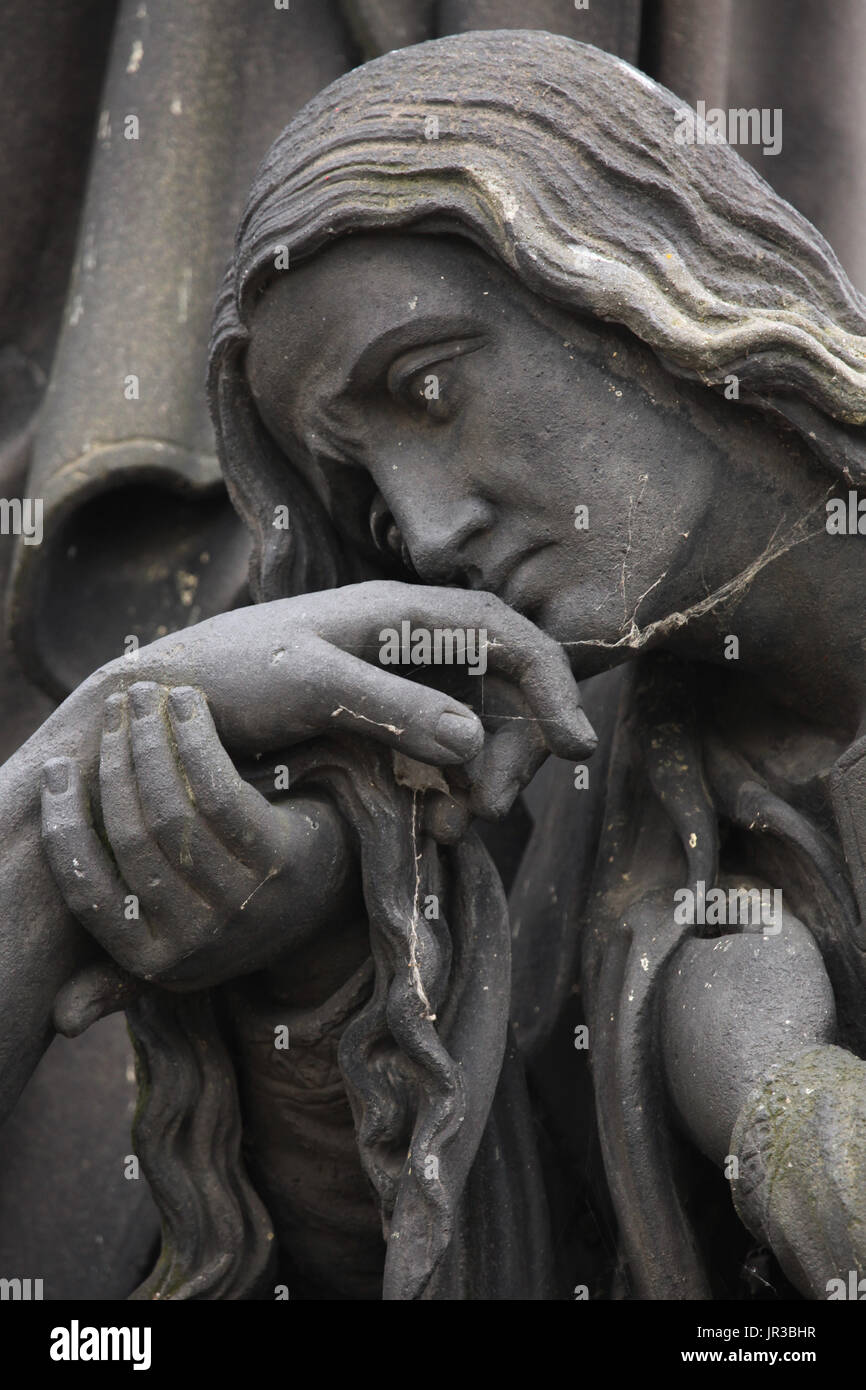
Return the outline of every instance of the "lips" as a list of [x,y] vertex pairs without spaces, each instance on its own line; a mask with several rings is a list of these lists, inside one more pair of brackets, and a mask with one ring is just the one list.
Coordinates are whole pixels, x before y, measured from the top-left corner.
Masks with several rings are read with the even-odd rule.
[[524,553],[506,577],[504,584],[497,587],[496,591],[506,604],[531,617],[530,610],[536,610],[542,601],[533,582],[533,561],[540,552],[548,548],[553,542],[545,542]]
[[553,543],[549,541],[542,541],[530,546],[523,545],[519,550],[506,557],[494,567],[488,569],[470,565],[463,568],[466,585],[473,590],[483,590],[494,593],[512,606],[516,606],[516,595],[522,576],[521,571],[535,555]]

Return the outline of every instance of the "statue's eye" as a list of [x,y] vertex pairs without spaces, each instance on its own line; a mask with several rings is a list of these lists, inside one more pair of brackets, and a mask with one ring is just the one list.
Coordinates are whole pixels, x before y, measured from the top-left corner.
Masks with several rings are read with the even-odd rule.
[[439,423],[452,418],[458,406],[459,379],[455,359],[484,345],[484,339],[474,338],[429,345],[425,348],[403,353],[390,367],[387,380],[388,388],[392,396],[417,410],[421,410]]
[[451,418],[456,408],[456,379],[452,361],[440,360],[423,366],[403,376],[396,393],[400,399],[414,409],[422,411],[435,421],[442,422]]
[[423,368],[413,374],[404,384],[401,392],[411,403],[426,405],[441,398],[443,372],[441,363],[437,363],[435,372],[431,367]]

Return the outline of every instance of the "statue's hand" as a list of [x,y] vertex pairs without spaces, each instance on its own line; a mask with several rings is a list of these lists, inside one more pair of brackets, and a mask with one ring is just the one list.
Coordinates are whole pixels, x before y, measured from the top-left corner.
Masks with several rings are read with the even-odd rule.
[[[162,874],[120,867],[128,824],[106,833],[107,847],[86,819],[87,798],[96,805],[102,756],[102,711],[128,701],[134,684],[193,688],[203,693],[220,739],[233,756],[260,755],[331,732],[371,737],[414,761],[449,769],[451,795],[433,790],[425,799],[430,831],[442,841],[458,836],[469,814],[501,816],[548,751],[570,759],[587,757],[596,739],[581,709],[579,691],[561,646],[491,593],[378,581],[260,604],[219,615],[102,666],[78,687],[3,769],[9,843],[17,845],[7,885],[6,920],[11,923],[26,887],[44,872],[51,841],[52,883],[30,907],[30,922],[4,997],[27,1001],[16,1013],[33,1044],[6,1088],[13,1095],[50,1027],[75,1032],[102,1013],[124,1006],[121,989],[107,961],[84,988],[80,977],[92,958],[80,920],[129,973],[190,989],[265,966],[280,932],[263,912],[263,935],[257,935],[258,906],[268,903],[274,855],[233,866],[234,897],[219,897],[228,865],[209,863],[206,892],[199,892],[181,862],[182,835],[174,843],[175,863],[158,841]],[[399,629],[404,621],[413,628],[478,629],[486,633],[487,674],[468,683],[478,698],[479,713],[435,686],[450,670],[438,665],[404,675],[381,665],[382,628]],[[343,829],[324,803],[318,803],[316,842],[323,848],[277,870],[299,875],[298,902],[310,904],[305,932],[346,917],[343,899],[330,889],[335,862],[345,864]],[[40,772],[48,763],[54,785],[66,778],[66,792],[47,789],[46,839],[41,834]],[[215,823],[197,803],[189,833],[201,838]],[[139,922],[125,916],[131,894],[139,898]],[[127,866],[139,859],[135,840],[125,856]],[[298,808],[293,833],[306,835]],[[169,904],[178,930],[167,928]],[[255,896],[241,914],[241,904],[255,887]],[[294,799],[282,814],[293,816]]]
[[182,988],[198,988],[249,972],[310,937],[344,886],[351,860],[340,819],[323,798],[300,796],[283,805],[272,804],[239,775],[220,741],[203,694],[190,687],[167,688],[144,681],[106,700],[99,769],[101,815],[107,847],[93,826],[81,771],[75,759],[57,758],[47,762],[43,782],[43,841],[52,871],[69,909],[122,968],[134,976]]
[[[190,685],[204,691],[223,742],[234,754],[262,753],[329,732],[348,732],[383,743],[419,762],[457,769],[472,814],[496,818],[503,813],[549,751],[568,759],[586,757],[595,747],[595,736],[580,707],[580,695],[562,646],[491,593],[385,581],[374,581],[267,603],[219,615],[140,649],[133,663],[121,658],[100,669],[69,698],[79,719],[76,748],[87,783],[95,767],[96,742],[88,712],[112,693],[145,679],[165,686]],[[399,632],[404,622],[414,631],[457,630],[484,633],[485,675],[467,676],[467,668],[444,665],[417,666],[408,680],[405,667],[382,665],[383,630]],[[436,687],[461,676],[463,697],[475,699],[478,715],[459,698]]]

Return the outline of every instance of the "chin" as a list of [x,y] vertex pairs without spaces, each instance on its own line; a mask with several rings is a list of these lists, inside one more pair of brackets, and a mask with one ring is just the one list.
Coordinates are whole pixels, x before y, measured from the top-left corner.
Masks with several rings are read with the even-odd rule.
[[[630,647],[614,645],[622,639],[620,598],[618,594],[600,608],[598,592],[579,589],[566,594],[559,593],[521,609],[536,625],[564,646],[575,674],[584,678],[612,668],[631,656]],[[585,616],[588,612],[592,616],[589,622]],[[603,612],[605,606],[612,611]]]

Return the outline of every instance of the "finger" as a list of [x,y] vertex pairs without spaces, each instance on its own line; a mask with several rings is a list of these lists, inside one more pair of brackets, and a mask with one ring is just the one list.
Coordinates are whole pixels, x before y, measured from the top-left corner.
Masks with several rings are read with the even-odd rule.
[[89,966],[79,972],[61,988],[55,1000],[53,1011],[53,1023],[59,1033],[70,1038],[78,1036],[99,1019],[126,1008],[140,989],[139,982],[110,962],[100,962]]
[[501,675],[492,674],[485,676],[481,689],[483,703],[479,709],[487,734],[482,752],[462,768],[455,769],[450,775],[451,784],[464,787],[471,814],[490,820],[501,819],[510,809],[522,789],[528,784],[548,755],[549,751],[543,727],[518,688]]
[[247,865],[259,871],[275,864],[286,848],[285,822],[261,794],[241,777],[221,742],[204,695],[193,687],[179,686],[169,690],[167,708],[180,760],[195,803],[221,840]]
[[509,716],[515,721],[497,732],[488,734],[482,752],[465,766],[450,773],[451,795],[435,791],[427,792],[424,808],[424,830],[441,844],[454,844],[466,831],[473,815],[492,822],[499,820],[508,814],[521,792],[529,783],[548,756],[548,749],[532,715],[522,720],[516,716]]
[[[543,727],[550,750],[568,758],[588,756],[596,739],[581,709],[579,692],[561,646],[491,594],[381,580],[259,605],[205,621],[183,635],[159,640],[139,652],[139,677],[167,685],[190,684],[204,688],[222,740],[237,753],[261,753],[339,726],[375,739],[420,761],[445,766],[464,762],[479,752],[484,733],[474,713],[452,697],[410,682],[378,666],[383,627],[398,629],[404,619],[423,627],[473,627],[486,632],[485,659],[520,687]],[[111,666],[102,672],[103,689],[119,678]],[[234,660],[224,658],[229,643]]]
[[470,779],[469,806],[472,813],[488,820],[499,820],[508,813],[522,790],[529,783],[549,754],[543,735],[532,717],[525,724],[519,716],[512,716],[515,722],[488,736],[482,753],[465,769]]
[[[357,587],[364,595],[357,594],[341,616],[335,597],[333,614],[315,621],[311,610],[310,625],[331,641],[371,658],[383,621],[397,627],[407,619],[411,628],[430,632],[438,628],[474,630],[488,669],[506,675],[521,691],[543,729],[549,749],[563,758],[584,758],[594,750],[598,740],[581,707],[580,692],[562,646],[491,593],[376,581]],[[360,599],[367,611],[362,615],[355,609]]]
[[[582,708],[580,691],[563,648],[546,634],[491,595],[473,594],[472,599],[493,601],[494,611],[488,619],[491,623],[500,621],[500,630],[491,629],[488,634],[487,664],[494,677],[506,676],[520,691],[528,707],[526,713],[515,717],[527,720],[534,718],[539,733],[550,751],[563,758],[585,758],[597,747],[597,737]],[[485,709],[485,684],[490,678],[483,674],[478,677],[481,688],[480,700],[482,715]]]
[[385,671],[337,647],[314,639],[306,719],[309,733],[340,729],[370,737],[422,762],[438,765],[459,764],[478,754],[483,743],[484,731],[480,719],[467,707],[436,690]]
[[138,682],[128,691],[130,743],[137,781],[139,802],[146,827],[174,870],[191,884],[199,895],[215,905],[242,902],[256,883],[255,875],[214,835],[195,805],[170,742],[170,725],[165,706],[167,691],[154,683]]
[[117,694],[106,700],[104,725],[100,756],[100,785],[103,819],[107,836],[122,876],[131,891],[141,901],[152,925],[183,923],[186,932],[193,934],[210,918],[210,910],[203,900],[170,865],[148,830],[139,801],[134,767],[128,734],[128,703],[126,694]]
[[424,832],[429,834],[441,845],[451,845],[460,840],[469,828],[471,817],[468,801],[462,795],[452,796],[440,791],[431,790],[425,795],[422,824]]
[[43,773],[42,796],[42,833],[47,857],[55,880],[70,911],[112,956],[120,960],[142,932],[141,920],[128,921],[125,915],[125,887],[90,822],[89,810],[79,768],[74,759],[56,758],[46,763]]

